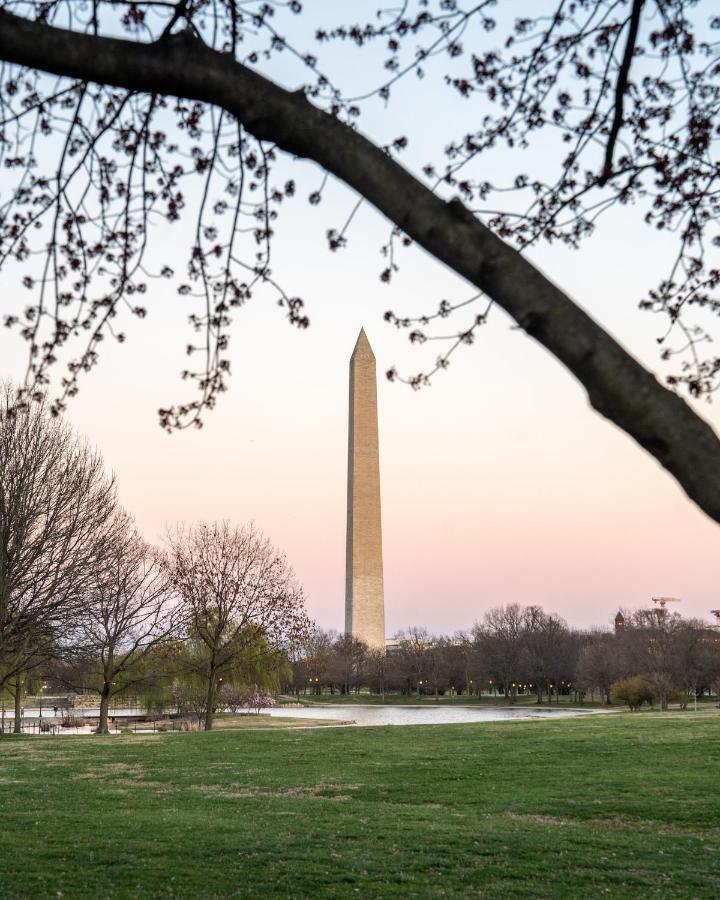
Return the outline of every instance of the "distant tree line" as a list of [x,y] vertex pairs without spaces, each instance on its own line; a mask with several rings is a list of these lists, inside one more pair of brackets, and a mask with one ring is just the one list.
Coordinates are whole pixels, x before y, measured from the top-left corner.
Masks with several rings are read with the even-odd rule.
[[141,695],[146,703],[194,715],[209,731],[217,709],[257,705],[257,698],[276,687],[287,668],[291,648],[309,629],[303,594],[284,555],[252,525],[237,528],[227,523],[202,523],[169,531],[162,547],[153,547],[140,536],[129,514],[120,507],[113,478],[106,474],[99,454],[76,436],[40,402],[21,406],[11,385],[0,383],[0,697],[14,704],[14,730],[20,731],[23,697],[42,688],[97,695],[100,732],[107,732],[110,704],[119,695]]
[[636,709],[644,702],[657,702],[661,708],[720,690],[720,631],[660,609],[627,613],[617,632],[573,630],[560,618],[535,606],[508,605],[490,609],[471,630],[442,636],[414,626],[398,633],[388,650],[372,650],[355,638],[314,627],[307,618],[303,594],[286,559],[254,525],[236,527],[226,523],[201,523],[169,530],[160,548],[146,542],[118,501],[115,483],[97,453],[40,403],[20,406],[12,386],[0,384],[0,701],[14,707],[14,729],[20,730],[23,698],[43,690],[95,696],[99,709],[98,732],[108,731],[111,705],[120,698],[136,697],[149,709],[174,711],[210,730],[217,710],[258,709],[279,691],[301,694],[370,692],[444,696],[491,695],[515,702],[554,703],[564,694],[577,702],[619,700]]
[[562,695],[576,701],[626,702],[634,709],[643,702],[656,702],[665,710],[671,700],[685,705],[690,699],[720,691],[720,632],[704,623],[659,609],[624,614],[620,628],[613,631],[571,629],[562,619],[535,606],[507,605],[490,609],[471,630],[448,635],[433,635],[426,628],[412,627],[400,632],[385,653],[371,649],[355,638],[317,629],[311,634],[292,666],[292,679],[285,687],[301,694],[374,692],[423,695],[433,697],[491,695],[512,702],[559,703]]

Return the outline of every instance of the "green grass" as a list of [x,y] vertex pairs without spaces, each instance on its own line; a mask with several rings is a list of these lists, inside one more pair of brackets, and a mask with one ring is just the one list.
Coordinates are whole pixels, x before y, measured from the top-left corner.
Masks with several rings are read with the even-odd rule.
[[4,738],[0,740],[0,897],[386,897],[716,897],[720,896],[720,803],[716,786],[720,754],[720,713],[623,713],[572,720],[442,726],[194,733],[118,737]]

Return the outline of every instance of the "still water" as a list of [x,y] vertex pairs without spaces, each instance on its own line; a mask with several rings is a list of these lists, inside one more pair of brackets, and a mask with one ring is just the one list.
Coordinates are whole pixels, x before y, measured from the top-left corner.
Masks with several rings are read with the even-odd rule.
[[518,708],[483,708],[467,706],[448,707],[444,706],[431,707],[421,706],[368,706],[355,705],[349,706],[319,705],[303,708],[283,707],[261,710],[272,716],[333,720],[340,720],[366,726],[375,725],[406,725],[468,723],[517,719],[560,718],[593,714],[593,710]]

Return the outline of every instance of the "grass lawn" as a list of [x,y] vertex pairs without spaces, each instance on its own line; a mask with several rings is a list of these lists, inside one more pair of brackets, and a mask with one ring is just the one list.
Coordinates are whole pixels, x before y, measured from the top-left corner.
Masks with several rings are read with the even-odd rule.
[[98,737],[5,737],[0,740],[0,897],[335,897],[664,897],[720,897],[720,801],[716,785],[720,754],[720,713],[706,710],[696,713],[629,713],[555,721],[528,721],[466,725],[269,731],[239,731]]

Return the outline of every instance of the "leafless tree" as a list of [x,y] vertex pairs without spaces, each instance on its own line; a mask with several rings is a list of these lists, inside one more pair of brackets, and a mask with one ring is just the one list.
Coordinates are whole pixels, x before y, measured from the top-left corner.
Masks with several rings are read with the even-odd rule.
[[464,690],[468,695],[481,689],[481,679],[484,674],[483,660],[479,645],[474,641],[471,633],[466,631],[458,631],[453,635],[452,646],[452,673],[453,685],[461,694]]
[[286,559],[261,532],[251,525],[238,528],[225,523],[200,523],[188,528],[179,528],[168,536],[168,567],[171,581],[179,597],[187,635],[204,649],[195,659],[205,679],[205,730],[211,729],[222,677],[240,664],[248,664],[247,655],[273,653],[299,641],[309,626],[302,592]]
[[[19,328],[29,344],[28,389],[44,383],[55,360],[70,356],[55,408],[77,391],[79,374],[95,366],[103,337],[124,338],[117,319],[123,309],[142,317],[149,276],[174,278],[175,259],[153,263],[151,220],[162,216],[171,223],[193,208],[193,236],[178,291],[198,298],[191,325],[201,334],[187,349],[200,363],[183,374],[200,389],[196,399],[160,410],[161,423],[170,428],[195,423],[227,385],[230,315],[263,285],[270,287],[294,324],[307,326],[302,300],[277,284],[271,265],[272,238],[279,210],[296,194],[296,184],[276,166],[281,153],[315,161],[327,174],[309,202],[319,202],[332,175],[359,195],[344,225],[327,230],[331,250],[347,246],[356,206],[367,201],[390,221],[381,280],[391,282],[403,246],[416,243],[470,283],[472,297],[441,301],[433,313],[387,314],[415,343],[449,337],[451,348],[438,356],[434,369],[445,369],[455,347],[471,343],[496,303],[580,379],[594,408],[623,429],[662,464],[706,513],[720,522],[720,442],[711,428],[672,390],[684,386],[693,395],[709,396],[716,389],[720,363],[707,340],[717,311],[720,274],[709,253],[718,240],[718,20],[711,0],[546,0],[517,17],[506,0],[495,19],[492,0],[411,0],[363,21],[338,23],[340,4],[324,7],[311,50],[293,46],[289,17],[305,12],[299,0],[139,2],[0,0],[0,59],[4,60],[0,106],[0,148],[6,177],[15,177],[0,204],[0,264],[15,266],[32,296],[25,313],[7,313],[6,324]],[[545,239],[581,244],[605,210],[618,205],[637,210],[650,227],[676,236],[676,253],[667,270],[639,301],[663,322],[658,335],[662,355],[681,361],[664,387],[521,252]],[[396,158],[409,143],[405,134],[381,146],[362,136],[357,123],[374,98],[390,104],[400,82],[417,77],[436,81],[468,104],[467,120],[445,141],[446,155],[413,176]],[[328,72],[322,55],[327,44],[342,41],[359,49],[375,43],[383,52],[381,72],[363,96],[347,96],[341,71]],[[540,169],[542,154],[519,153],[517,172],[508,185],[488,179],[488,153],[525,151],[548,139],[557,146],[551,171]],[[301,67],[293,91],[274,83],[267,73],[280,52]],[[427,329],[473,304],[471,318],[445,335]],[[422,374],[406,380],[418,387],[428,379]]]
[[61,631],[70,627],[104,558],[108,537],[112,534],[115,503],[115,484],[105,473],[100,455],[74,436],[65,424],[50,417],[44,404],[19,407],[12,387],[0,386],[0,687],[43,660],[56,645]]
[[115,529],[115,537],[105,556],[102,566],[95,571],[87,586],[84,603],[76,627],[72,632],[76,651],[91,665],[86,683],[97,688],[100,697],[98,733],[108,733],[108,710],[112,697],[146,676],[142,666],[155,647],[175,637],[177,625],[176,599],[168,577],[167,568],[154,550],[140,537],[128,516],[120,512]]
[[296,692],[302,689],[309,689],[311,693],[321,693],[322,688],[327,685],[334,689],[334,684],[330,672],[334,649],[338,636],[334,630],[327,631],[317,627],[312,627],[307,633],[300,646],[296,648],[292,666],[293,673],[292,686]]
[[673,695],[684,696],[685,703],[689,693],[696,694],[700,688],[709,686],[712,672],[718,658],[718,645],[715,634],[702,622],[684,618],[678,614],[670,614],[664,609],[639,609],[626,619],[626,626],[618,641],[625,675],[640,675],[650,683],[659,702],[661,710],[667,710],[669,701]]
[[375,693],[380,694],[384,702],[385,694],[388,687],[393,668],[393,664],[384,648],[368,648],[365,664],[365,668],[367,677],[367,681],[371,691]]
[[357,694],[366,679],[366,666],[369,650],[368,645],[360,639],[349,634],[339,635],[334,644],[329,673],[330,677],[343,694],[349,694],[353,689]]
[[395,637],[397,644],[395,652],[398,671],[402,673],[404,677],[406,690],[417,691],[419,695],[422,690],[422,682],[428,680],[428,662],[427,655],[430,645],[434,639],[432,634],[425,628],[421,626],[411,626],[404,630],[398,631]]
[[481,623],[474,628],[474,637],[483,648],[489,669],[493,672],[506,697],[510,697],[514,700],[517,692],[516,688],[527,673],[528,663],[525,631],[527,622],[526,610],[518,604],[508,604],[503,607],[496,607],[486,612]]
[[624,674],[621,656],[621,642],[613,634],[596,634],[593,640],[584,647],[580,653],[575,677],[581,690],[599,691],[601,697],[608,705],[612,702],[610,690],[613,683]]
[[548,702],[552,702],[553,693],[558,703],[563,688],[569,687],[576,669],[574,656],[575,642],[566,622],[554,614],[548,613],[538,606],[528,606],[524,612],[524,624],[525,646],[527,655],[526,675],[529,679],[540,703],[545,689],[548,694]]

